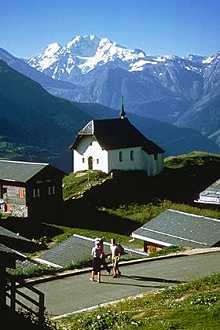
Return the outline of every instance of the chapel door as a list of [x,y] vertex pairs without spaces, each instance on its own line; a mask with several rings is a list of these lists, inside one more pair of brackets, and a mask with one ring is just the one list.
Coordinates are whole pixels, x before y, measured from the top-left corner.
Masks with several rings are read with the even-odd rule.
[[88,159],[88,168],[89,170],[93,170],[93,159],[91,155]]

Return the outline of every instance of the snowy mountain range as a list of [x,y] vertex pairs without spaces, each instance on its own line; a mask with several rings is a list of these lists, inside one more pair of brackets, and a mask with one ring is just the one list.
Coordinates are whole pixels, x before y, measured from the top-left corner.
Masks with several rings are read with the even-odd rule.
[[51,94],[73,101],[86,103],[101,104],[112,109],[119,109],[121,105],[121,97],[123,94],[126,111],[142,117],[151,118],[174,124],[180,127],[186,127],[195,129],[220,146],[220,53],[209,56],[191,55],[180,57],[173,55],[162,55],[152,56],[139,49],[132,50],[118,44],[106,38],[99,38],[93,35],[76,36],[63,46],[56,42],[48,45],[42,53],[29,59],[19,59],[0,48],[0,58],[16,70],[41,84]]
[[87,74],[98,67],[111,63],[112,66],[121,68],[130,72],[134,72],[143,71],[149,64],[154,66],[162,63],[166,64],[170,62],[179,62],[187,70],[191,70],[196,72],[201,71],[201,65],[209,64],[214,60],[215,56],[211,57],[194,55],[190,55],[184,58],[170,55],[160,56],[149,56],[142,50],[138,49],[132,50],[117,44],[106,38],[101,39],[93,35],[88,35],[86,36],[76,36],[64,46],[62,46],[56,42],[49,44],[40,55],[33,57],[28,60],[28,64],[40,71],[45,73],[55,79],[76,81],[77,77],[77,73],[83,75]]
[[191,55],[184,57],[172,55],[162,55],[154,56],[146,54],[143,50],[137,49],[132,50],[118,44],[106,38],[99,38],[93,35],[76,36],[64,46],[55,42],[51,44],[40,54],[27,60],[29,65],[55,80],[69,82],[75,86],[67,92],[60,89],[52,90],[48,87],[48,91],[55,95],[67,98],[73,101],[99,103],[112,108],[119,109],[122,95],[123,94],[127,110],[139,115],[161,120],[184,127],[188,127],[196,129],[220,145],[220,67],[220,53],[209,56]]

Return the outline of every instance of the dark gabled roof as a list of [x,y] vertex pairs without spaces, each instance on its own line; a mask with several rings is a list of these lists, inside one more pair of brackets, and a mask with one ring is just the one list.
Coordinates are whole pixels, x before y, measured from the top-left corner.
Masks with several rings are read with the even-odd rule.
[[189,247],[210,247],[216,245],[220,240],[220,220],[177,211],[168,209],[144,225],[133,232],[132,235],[134,237],[163,246],[172,246],[170,245]]
[[2,226],[0,226],[0,244],[2,244],[6,246],[11,249],[15,249],[17,251],[36,251],[37,247],[38,249],[38,244],[35,242],[19,234],[7,229]]
[[47,163],[40,163],[26,162],[18,161],[0,160],[0,180],[11,181],[25,183],[46,167],[51,166]]
[[103,149],[107,150],[134,147],[142,147],[147,153],[152,154],[161,153],[165,151],[153,142],[145,137],[136,127],[131,124],[127,118],[121,119],[120,117],[115,119],[111,119],[93,120],[88,123],[84,128],[80,130],[77,137],[74,142],[69,148],[75,149],[82,137],[86,136],[94,136],[99,143]]
[[19,234],[13,232],[1,226],[0,227],[0,239],[1,241],[1,237],[6,237],[18,240],[28,241],[29,242],[30,240],[24,237]]

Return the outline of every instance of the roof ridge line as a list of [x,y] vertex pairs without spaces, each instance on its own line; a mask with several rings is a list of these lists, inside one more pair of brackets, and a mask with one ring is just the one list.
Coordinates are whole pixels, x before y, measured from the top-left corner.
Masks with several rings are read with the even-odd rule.
[[21,161],[17,161],[2,159],[0,159],[0,162],[15,163],[25,164],[29,164],[44,165],[49,165],[49,163],[35,162]]
[[187,215],[190,215],[196,217],[204,218],[212,220],[218,222],[220,222],[220,219],[218,219],[214,218],[201,215],[190,213],[185,212],[172,209],[166,209],[171,211],[174,212],[179,213]]

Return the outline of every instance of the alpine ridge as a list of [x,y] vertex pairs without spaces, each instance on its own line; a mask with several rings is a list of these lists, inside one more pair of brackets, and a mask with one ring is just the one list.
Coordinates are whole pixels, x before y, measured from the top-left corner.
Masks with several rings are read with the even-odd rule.
[[183,127],[189,127],[197,130],[220,145],[220,113],[219,109],[220,89],[220,53],[205,56],[190,54],[184,57],[173,55],[150,55],[139,49],[129,49],[106,38],[99,38],[94,35],[78,36],[72,38],[66,45],[62,46],[56,42],[51,44],[40,54],[27,60],[29,65],[56,80],[68,82],[75,85],[75,89],[65,94],[62,89],[54,91],[48,89],[48,91],[58,96],[65,97],[72,101],[98,103],[116,109],[120,108],[121,95],[125,97],[127,110],[136,114],[168,122]]

